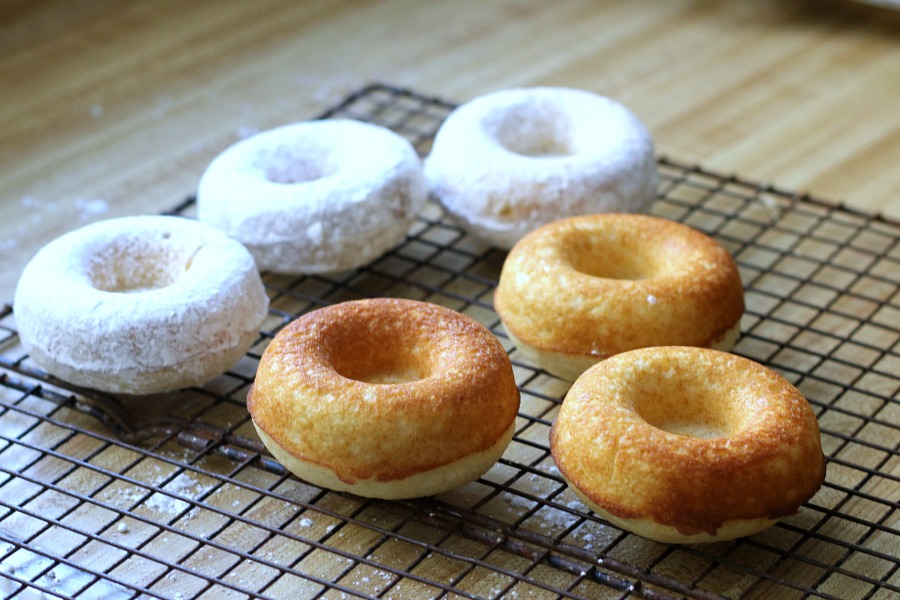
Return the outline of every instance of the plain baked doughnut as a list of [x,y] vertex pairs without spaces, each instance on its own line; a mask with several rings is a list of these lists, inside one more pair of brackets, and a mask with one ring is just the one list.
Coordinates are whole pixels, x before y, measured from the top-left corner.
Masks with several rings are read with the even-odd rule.
[[824,482],[825,464],[816,417],[803,395],[782,376],[751,360],[716,350],[687,347],[659,347],[636,350],[617,355],[587,370],[570,389],[551,430],[550,445],[554,461],[573,490],[592,510],[618,527],[660,542],[683,543],[722,541],[750,535],[797,511],[800,505],[810,499]]
[[229,233],[248,247],[261,269],[287,273],[317,273],[356,268],[380,256],[403,238],[428,195],[418,156],[408,140],[381,126],[350,120],[318,120],[289,125],[262,132],[230,146],[210,163],[199,181],[197,197],[199,219]]
[[474,480],[493,466],[510,442],[519,405],[519,395],[508,356],[499,341],[484,326],[458,312],[433,304],[410,300],[381,298],[346,302],[313,311],[297,319],[278,333],[264,352],[248,400],[248,408],[261,439],[278,461],[300,478],[323,487],[369,497],[390,498],[420,497],[441,493]]
[[257,339],[260,326],[267,313],[268,301],[257,269],[247,249],[221,231],[189,219],[165,216],[140,216],[105,220],[63,235],[42,248],[26,266],[15,291],[14,312],[21,341],[35,362],[49,373],[74,384],[113,393],[144,394],[169,391],[206,382],[234,365]]
[[688,226],[657,217],[632,214],[609,214],[574,217],[543,226],[522,239],[506,257],[493,301],[505,329],[521,353],[539,367],[570,382],[593,364],[616,353],[647,346],[688,345],[730,350],[738,336],[744,305],[743,290],[737,265],[726,249],[708,236]]
[[538,87],[503,90],[479,97],[456,108],[441,125],[425,163],[425,174],[432,192],[468,232],[506,250],[524,235],[542,224],[570,216],[603,212],[642,212],[655,197],[658,179],[652,136],[632,112],[613,100],[587,91],[565,88]]

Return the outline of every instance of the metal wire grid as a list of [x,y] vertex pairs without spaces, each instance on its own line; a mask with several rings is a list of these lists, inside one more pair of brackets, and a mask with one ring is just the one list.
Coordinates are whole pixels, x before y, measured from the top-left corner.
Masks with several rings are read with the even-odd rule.
[[[118,399],[54,381],[34,366],[18,343],[11,308],[0,312],[0,588],[3,597],[165,598],[431,598],[631,598],[890,598],[900,593],[900,327],[900,225],[803,196],[661,159],[662,185],[653,213],[693,225],[719,239],[736,256],[746,288],[747,310],[736,352],[780,370],[806,394],[819,417],[829,469],[825,486],[797,515],[758,535],[729,543],[684,547],[659,544],[625,533],[594,516],[567,490],[547,450],[547,432],[568,386],[523,361],[501,332],[490,300],[504,254],[464,235],[431,203],[398,248],[363,269],[329,276],[293,277],[264,275],[273,306],[258,343],[233,370],[202,388],[146,399]],[[477,482],[435,498],[397,502],[368,500],[316,488],[294,478],[268,456],[253,432],[243,401],[263,348],[279,328],[299,314],[321,305],[368,296],[402,296],[436,302],[469,314],[492,329],[510,350],[523,399],[513,444],[497,465]],[[388,126],[406,136],[423,154],[452,104],[377,84],[360,91],[322,117],[354,118]],[[190,199],[171,212],[193,216]]]

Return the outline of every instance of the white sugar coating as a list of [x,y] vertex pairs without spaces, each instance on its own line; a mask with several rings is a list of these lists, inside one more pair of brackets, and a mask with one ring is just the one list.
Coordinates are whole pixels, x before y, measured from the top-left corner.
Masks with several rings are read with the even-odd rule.
[[146,394],[199,385],[232,367],[252,344],[267,313],[268,299],[250,253],[238,242],[216,229],[190,219],[163,216],[136,216],[102,221],[61,236],[40,250],[24,269],[15,294],[14,309],[21,340],[37,364],[52,374],[71,383],[115,393]]
[[200,496],[210,489],[212,485],[208,483],[204,483],[194,478],[189,473],[180,473],[168,483],[164,486],[167,492],[172,492],[182,497],[192,498],[196,498]]
[[294,124],[262,132],[232,145],[211,162],[198,184],[198,219],[224,230],[245,244],[261,269],[289,273],[317,273],[354,268],[372,261],[401,240],[424,204],[427,192],[420,160],[409,141],[383,127],[350,120],[322,120]]
[[658,176],[651,134],[633,113],[617,102],[587,91],[564,88],[535,87],[504,90],[482,96],[460,106],[442,123],[423,169],[431,191],[466,230],[496,246],[507,249],[527,233],[541,225],[569,216],[605,212],[643,212],[656,195]]
[[188,502],[183,501],[161,493],[154,493],[145,501],[144,505],[148,508],[159,513],[172,514],[176,514],[184,511],[190,506]]

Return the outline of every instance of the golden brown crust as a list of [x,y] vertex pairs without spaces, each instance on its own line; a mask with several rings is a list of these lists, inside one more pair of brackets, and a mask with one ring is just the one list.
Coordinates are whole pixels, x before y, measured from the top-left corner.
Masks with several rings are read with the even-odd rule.
[[439,305],[407,300],[382,298],[347,302],[314,311],[293,321],[272,340],[262,357],[255,382],[248,397],[248,407],[256,425],[293,456],[332,470],[340,480],[350,483],[361,480],[393,481],[426,471],[492,447],[505,434],[518,413],[519,397],[509,359],[500,342],[484,327],[468,317]]
[[824,479],[825,465],[816,418],[804,396],[783,377],[757,363],[735,355],[707,349],[682,347],[658,347],[632,351],[609,358],[586,371],[569,390],[549,438],[553,457],[566,480],[600,508],[621,519],[640,519],[670,527],[686,537],[702,533],[714,535],[724,524],[742,520],[776,519],[792,514],[819,489]]
[[725,248],[706,235],[687,226],[661,218],[635,214],[599,214],[561,220],[533,231],[514,247],[504,263],[493,303],[507,330],[524,343],[539,350],[599,360],[624,351],[647,346],[682,345],[709,347],[723,339],[740,319],[744,309],[743,291],[737,266]]

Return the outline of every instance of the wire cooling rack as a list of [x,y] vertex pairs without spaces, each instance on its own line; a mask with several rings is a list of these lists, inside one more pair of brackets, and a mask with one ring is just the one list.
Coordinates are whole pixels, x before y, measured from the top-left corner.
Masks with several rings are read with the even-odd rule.
[[[11,307],[0,312],[0,591],[3,597],[164,598],[801,598],[884,599],[900,596],[900,401],[900,224],[806,197],[661,158],[661,187],[651,212],[692,225],[719,239],[736,257],[746,289],[747,310],[735,351],[780,371],[805,393],[819,418],[829,470],[824,487],[798,513],[765,532],[733,542],[693,546],[667,546],[625,533],[593,515],[567,490],[549,454],[546,435],[568,385],[529,365],[510,345],[492,308],[492,293],[505,254],[464,235],[432,202],[400,245],[365,268],[328,276],[293,277],[264,275],[273,308],[258,343],[234,369],[201,388],[148,398],[116,398],[69,386],[47,376],[30,361],[18,341]],[[523,399],[514,440],[504,457],[480,480],[438,497],[412,501],[377,501],[326,491],[294,478],[267,454],[256,437],[245,408],[245,397],[266,342],[288,321],[317,306],[369,296],[404,296],[442,304],[470,315],[493,330],[510,351]],[[378,84],[362,90],[322,116],[360,119],[389,127],[407,137],[424,156],[451,103]],[[194,216],[192,199],[174,208],[173,214]]]

